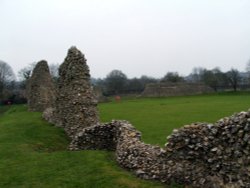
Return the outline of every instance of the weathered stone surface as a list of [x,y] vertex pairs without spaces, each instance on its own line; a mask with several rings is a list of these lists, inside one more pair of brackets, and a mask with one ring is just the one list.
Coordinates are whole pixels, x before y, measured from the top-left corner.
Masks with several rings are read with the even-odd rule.
[[[248,137],[249,133],[248,128],[250,123],[246,120],[250,117],[250,111],[234,114],[233,116],[224,118],[213,124],[199,123],[186,126],[173,133],[172,135],[168,137],[168,142],[165,149],[168,151],[169,157],[173,159],[180,164],[185,165],[184,169],[188,172],[183,176],[179,176],[178,181],[184,182],[184,184],[191,180],[191,184],[196,187],[203,187],[212,184],[214,184],[215,180],[221,184],[219,187],[250,187],[250,173],[249,168],[250,162],[249,158],[250,146],[247,139],[243,139],[244,136]],[[173,170],[172,174],[176,181],[177,175]],[[201,178],[205,179],[204,186],[202,185]],[[174,167],[174,170],[177,166],[177,162]],[[218,187],[219,183],[216,183]]]
[[187,125],[182,128],[174,130],[172,134],[168,137],[168,141],[164,149],[141,142],[141,134],[131,124],[126,121],[113,121],[109,123],[94,126],[86,128],[81,132],[76,135],[70,146],[70,150],[91,149],[102,149],[115,151],[117,162],[123,167],[133,171],[139,177],[146,179],[153,179],[168,183],[175,182],[186,185],[190,185],[193,187],[215,188],[232,187],[250,187],[250,159],[249,155],[250,149],[250,111],[238,113],[230,117],[223,118],[214,124],[202,123]]
[[71,47],[68,51],[67,57],[65,59],[63,63],[59,68],[58,90],[56,99],[55,108],[53,113],[56,120],[51,120],[56,122],[57,126],[62,126],[65,130],[68,136],[72,138],[79,132],[84,128],[91,126],[99,122],[99,119],[97,111],[97,101],[95,95],[94,97],[93,89],[90,83],[90,78],[89,69],[84,56],[76,47]]
[[142,94],[143,97],[157,97],[176,96],[193,95],[197,94],[208,93],[214,92],[213,89],[203,84],[189,83],[156,83],[152,84],[147,84],[145,89]]
[[56,112],[55,108],[51,107],[48,108],[44,110],[42,115],[43,119],[44,119],[50,123],[55,125],[56,126],[62,127],[60,126],[62,125],[57,124],[57,118],[56,120],[57,115],[56,117]]
[[93,126],[85,128],[80,132],[76,134],[69,147],[70,150],[75,150],[92,149],[96,150],[100,149],[107,150],[112,150],[112,151],[116,150],[116,145],[117,141],[116,134],[116,124],[111,123],[107,123],[105,124],[97,124]]
[[50,74],[48,65],[46,61],[42,60],[42,61],[38,62],[34,69],[31,77],[28,83],[27,88],[28,107],[30,111],[39,111],[43,112],[46,108],[53,106],[55,99],[55,88]]

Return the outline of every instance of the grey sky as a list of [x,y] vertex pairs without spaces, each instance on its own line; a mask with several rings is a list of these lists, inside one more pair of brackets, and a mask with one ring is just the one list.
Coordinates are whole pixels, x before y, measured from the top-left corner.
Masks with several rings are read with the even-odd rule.
[[162,77],[167,71],[176,71],[183,75],[189,74],[193,68],[200,66],[210,69],[216,67],[220,67],[222,71],[226,71],[233,67],[241,71],[245,70],[246,64],[250,57],[250,0],[245,0],[0,0],[0,59],[10,64],[15,72],[32,62],[44,59],[51,63],[62,63],[69,47],[75,45],[85,54],[93,77],[104,77],[113,69],[121,70],[130,77],[145,75],[157,77]]

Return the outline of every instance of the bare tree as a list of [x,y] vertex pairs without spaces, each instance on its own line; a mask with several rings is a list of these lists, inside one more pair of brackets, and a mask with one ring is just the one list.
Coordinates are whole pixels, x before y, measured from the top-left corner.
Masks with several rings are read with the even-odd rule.
[[20,80],[19,85],[19,86],[21,89],[25,89],[29,79],[30,79],[33,70],[36,65],[36,62],[32,62],[34,63],[31,63],[25,67],[19,70],[18,72],[18,76]]
[[143,91],[144,87],[144,86],[140,79],[136,78],[131,78],[133,79],[128,79],[128,82],[127,87],[126,87],[128,92],[133,93],[137,93],[135,92],[139,93]]
[[7,87],[12,85],[15,80],[15,75],[11,67],[5,62],[0,60],[0,98],[2,99],[4,95],[4,91],[6,91]]
[[5,83],[8,82],[15,80],[15,75],[11,67],[5,62],[0,60],[0,81]]
[[19,69],[18,76],[19,77],[23,80],[27,80],[31,77],[32,71],[32,70],[27,68],[28,67],[22,68],[20,71]]
[[112,70],[107,76],[105,80],[106,87],[107,91],[107,93],[112,95],[113,94],[118,94],[122,93],[125,89],[127,82],[127,77],[122,71],[118,70]]
[[[31,77],[32,73],[33,70],[36,65],[36,62],[32,62],[34,63],[31,63],[27,66],[18,71],[18,76],[21,80],[25,82],[26,81]],[[50,73],[52,77],[52,78],[56,79],[58,76],[58,74],[59,64],[58,64],[53,63],[49,65]]]
[[18,76],[22,81],[26,81],[31,77],[32,73],[33,70],[36,64],[36,62],[32,62],[34,63],[31,63],[27,66],[18,71]]
[[150,83],[155,83],[159,82],[159,80],[153,77],[145,76],[147,75],[142,75],[140,78],[140,80],[143,85],[143,89],[145,89],[146,85]]
[[233,88],[234,91],[237,91],[238,85],[241,80],[240,74],[238,70],[233,68],[231,70],[227,72],[227,77],[230,84]]
[[199,67],[194,67],[191,74],[190,75],[190,81],[193,82],[197,83],[198,82],[203,82],[203,76],[206,70],[205,68]]
[[179,75],[177,72],[169,72],[162,78],[161,82],[174,82],[172,83],[183,82],[184,80],[184,78],[180,76]]
[[220,86],[225,86],[227,82],[227,78],[225,74],[226,73],[224,73],[219,70],[221,69],[217,67],[211,70],[204,70],[203,76],[202,77],[202,81],[207,85],[214,89],[216,92]]

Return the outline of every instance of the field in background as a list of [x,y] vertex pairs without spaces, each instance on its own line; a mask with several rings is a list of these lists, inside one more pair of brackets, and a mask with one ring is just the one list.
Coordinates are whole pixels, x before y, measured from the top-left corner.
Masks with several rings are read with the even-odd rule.
[[166,136],[171,134],[172,130],[187,124],[198,122],[206,122],[213,123],[223,117],[232,115],[233,113],[241,111],[247,111],[250,107],[250,92],[231,92],[227,93],[222,93],[205,95],[189,96],[178,97],[156,98],[129,99],[123,100],[123,99],[119,102],[104,103],[99,105],[100,116],[102,121],[106,122],[112,119],[124,119],[130,121],[136,128],[142,132],[143,138],[144,141],[151,144],[158,144],[162,146],[166,143]]
[[[130,173],[118,167],[115,161],[113,152],[99,151],[85,151],[71,152],[67,150],[68,141],[62,129],[52,126],[41,119],[41,113],[31,112],[27,112],[27,108],[22,105],[8,107],[4,109],[0,106],[0,187],[24,187],[60,187],[106,188],[115,187],[126,188],[159,188],[164,186],[158,183],[145,181],[138,179]],[[140,99],[123,99],[118,103],[114,102],[101,104],[99,106],[101,121],[109,121],[112,119],[124,119],[128,120],[138,129],[142,132],[144,141],[148,143],[164,145],[166,141],[166,136],[170,134],[173,128],[179,127],[192,122],[202,121],[213,122],[222,117],[230,115],[235,112],[246,110],[250,107],[250,93],[228,93],[198,96]]]

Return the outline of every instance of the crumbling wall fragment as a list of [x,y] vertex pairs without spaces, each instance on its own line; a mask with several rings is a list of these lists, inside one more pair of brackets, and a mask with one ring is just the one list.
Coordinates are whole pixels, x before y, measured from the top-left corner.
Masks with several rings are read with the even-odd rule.
[[187,125],[182,128],[174,130],[172,134],[168,137],[168,141],[164,149],[141,142],[141,135],[128,121],[114,121],[101,125],[96,125],[85,129],[76,136],[75,142],[71,142],[70,150],[91,149],[102,149],[115,151],[117,162],[123,167],[135,172],[136,175],[144,179],[151,179],[158,180],[165,183],[169,183],[174,182],[199,188],[201,187],[208,188],[241,187],[250,187],[250,111],[238,113],[232,116],[223,118],[214,124],[202,123],[198,123]]
[[[196,176],[203,177],[205,183],[208,177],[215,177],[225,184],[237,184],[237,187],[250,187],[250,143],[250,111],[247,112],[242,112],[235,114],[230,117],[225,117],[214,124],[200,123],[187,125],[180,129],[173,132],[173,134],[168,137],[168,142],[165,149],[171,154],[170,156],[177,161],[182,161],[186,163],[185,167],[190,173],[192,170],[193,174],[186,175],[186,179],[183,179],[184,182],[190,179],[198,184]],[[213,178],[210,180],[213,181]]]
[[53,106],[55,101],[55,88],[50,74],[48,65],[46,61],[42,60],[43,61],[38,62],[35,67],[32,73],[32,75],[28,82],[27,89],[28,107],[30,111],[38,111],[43,112],[45,109]]
[[206,93],[210,93],[214,92],[212,88],[209,87],[204,84],[190,83],[150,83],[152,84],[147,84],[146,87],[142,93],[142,96],[145,97],[159,97],[178,96],[193,95]]
[[172,134],[167,138],[167,143],[164,148],[147,144],[141,141],[141,134],[128,121],[114,121],[100,125],[96,108],[97,104],[90,82],[89,70],[84,55],[74,47],[69,49],[68,54],[59,70],[58,91],[56,101],[55,108],[48,108],[44,114],[51,122],[55,122],[59,125],[63,127],[71,139],[69,150],[94,149],[102,149],[115,151],[117,161],[119,165],[132,171],[139,177],[146,179],[152,179],[167,183],[175,182],[196,188],[236,188],[241,187],[246,188],[250,188],[250,111],[237,113],[229,117],[225,117],[214,124],[204,123],[196,123],[174,130]]
[[95,95],[94,97],[93,89],[90,82],[90,78],[89,69],[84,55],[75,47],[71,47],[68,51],[68,53],[64,61],[59,68],[58,90],[56,99],[55,108],[55,113],[56,122],[58,126],[62,126],[65,130],[68,136],[73,139],[75,135],[79,132],[84,128],[91,126],[99,122],[99,119],[97,111],[97,101]]

